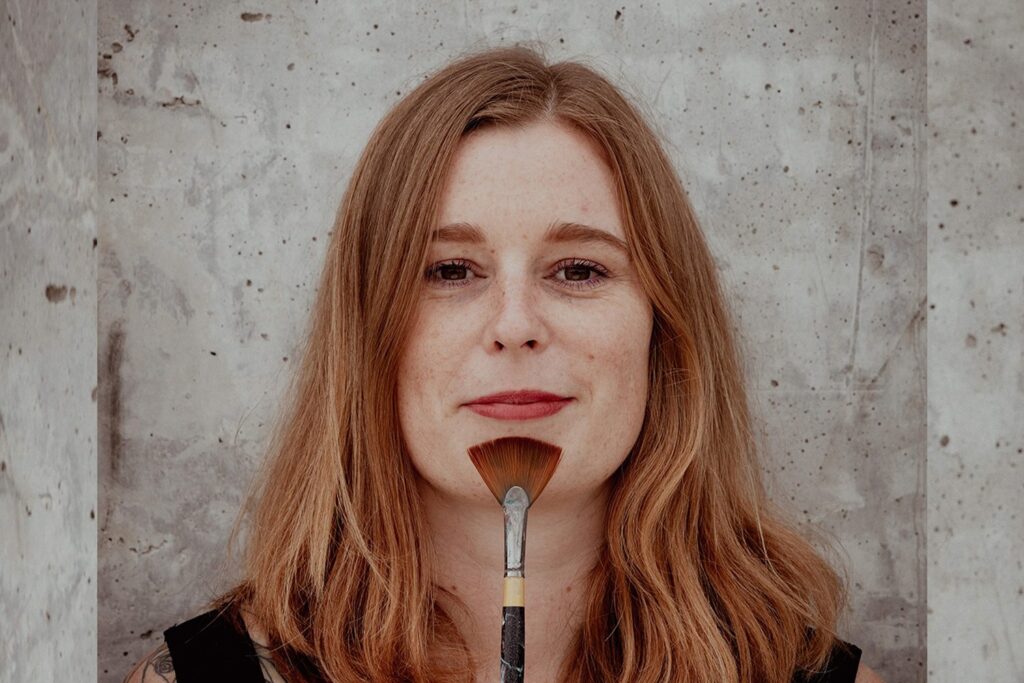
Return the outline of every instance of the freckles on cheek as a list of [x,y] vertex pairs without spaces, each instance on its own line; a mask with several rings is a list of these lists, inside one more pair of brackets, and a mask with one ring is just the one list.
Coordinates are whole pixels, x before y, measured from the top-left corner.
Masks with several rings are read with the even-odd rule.
[[451,348],[445,341],[442,330],[430,332],[429,340],[418,345],[414,352],[409,378],[412,385],[411,390],[418,395],[424,395],[428,393],[434,393],[448,371],[447,367],[450,362]]
[[445,331],[430,323],[436,317],[421,308],[418,312],[414,324],[408,332],[408,345],[406,351],[406,375],[411,384],[418,385],[430,380],[433,374],[433,370],[439,357],[439,349],[442,345],[441,340]]
[[423,393],[422,389],[428,385],[433,381],[435,372],[428,356],[422,356],[417,359],[413,372],[411,374],[411,380],[413,391],[418,394]]
[[607,328],[603,334],[593,338],[587,356],[591,365],[606,368],[614,374],[620,375],[619,381],[626,382],[635,378],[636,373],[645,372],[649,339],[640,337],[637,328],[629,324]]

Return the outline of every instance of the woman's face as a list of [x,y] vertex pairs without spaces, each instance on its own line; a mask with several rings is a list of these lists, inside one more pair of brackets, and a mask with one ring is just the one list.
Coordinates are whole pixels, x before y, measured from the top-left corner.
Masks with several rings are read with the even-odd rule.
[[[439,227],[460,224],[456,229],[443,231],[431,247],[421,298],[400,363],[398,387],[399,418],[404,438],[419,477],[442,497],[495,504],[467,454],[469,446],[502,436],[529,436],[562,446],[561,462],[538,503],[546,506],[576,500],[597,490],[625,459],[640,431],[646,407],[648,354],[653,318],[649,300],[641,290],[627,252],[613,244],[625,240],[611,172],[590,140],[575,130],[552,123],[537,123],[520,130],[502,127],[479,129],[461,142],[442,199]],[[572,398],[556,413],[513,420],[479,413],[466,405],[482,395],[529,388]],[[581,224],[612,239],[587,239],[581,231],[560,230],[564,239],[548,239],[548,228],[562,223]]]

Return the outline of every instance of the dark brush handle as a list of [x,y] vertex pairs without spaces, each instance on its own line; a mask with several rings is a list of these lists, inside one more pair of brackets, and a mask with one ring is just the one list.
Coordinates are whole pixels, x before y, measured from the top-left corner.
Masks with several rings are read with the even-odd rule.
[[524,679],[525,649],[525,608],[521,606],[503,606],[502,617],[501,646],[501,658],[500,679],[501,683],[522,683]]

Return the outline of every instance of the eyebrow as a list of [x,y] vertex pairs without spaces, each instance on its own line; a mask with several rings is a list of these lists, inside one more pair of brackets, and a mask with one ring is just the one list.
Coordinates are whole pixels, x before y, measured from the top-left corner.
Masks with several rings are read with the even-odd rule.
[[[569,242],[602,243],[619,250],[628,255],[628,248],[626,242],[608,231],[576,222],[557,221],[549,226],[543,237],[545,243],[565,243]],[[448,224],[433,231],[431,237],[432,241],[474,244],[486,244],[486,238],[479,226],[471,223],[458,222]]]

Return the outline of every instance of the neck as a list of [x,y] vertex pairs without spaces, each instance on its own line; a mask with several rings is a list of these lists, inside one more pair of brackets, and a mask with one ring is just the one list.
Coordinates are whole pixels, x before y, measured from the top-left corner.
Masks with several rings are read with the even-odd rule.
[[[528,510],[525,559],[526,594],[526,676],[533,680],[553,680],[582,620],[584,579],[596,562],[605,542],[605,517],[611,486],[607,484],[583,497],[547,500],[542,498]],[[504,573],[504,520],[502,508],[493,498],[486,502],[448,497],[421,479],[417,482],[433,553],[433,580],[462,600],[468,611],[462,612],[442,593],[440,602],[458,626],[480,668],[480,680],[496,680],[500,650],[502,581]]]

